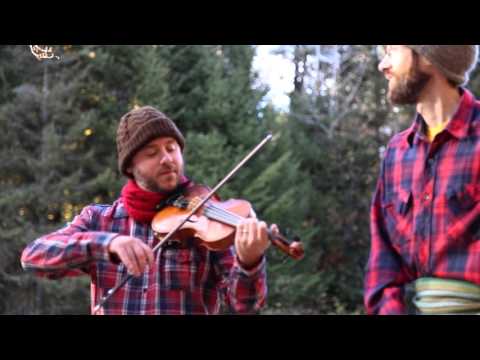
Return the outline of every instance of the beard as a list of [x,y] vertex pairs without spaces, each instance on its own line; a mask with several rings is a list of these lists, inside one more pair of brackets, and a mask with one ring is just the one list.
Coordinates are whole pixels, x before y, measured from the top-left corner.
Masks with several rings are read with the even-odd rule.
[[[173,168],[162,169],[153,177],[149,175],[145,174],[137,168],[133,168],[133,175],[136,182],[144,188],[151,192],[162,193],[168,193],[174,190],[179,184],[181,176],[181,172],[180,172]],[[175,176],[176,180],[173,187],[164,187],[160,185],[158,180],[160,173],[165,171],[168,170],[174,171],[175,175],[169,174],[168,177]]]
[[394,105],[413,105],[418,103],[421,94],[431,77],[431,75],[421,71],[418,67],[418,63],[416,60],[412,65],[412,67],[408,74],[399,78],[398,84],[389,91],[388,96],[389,101]]

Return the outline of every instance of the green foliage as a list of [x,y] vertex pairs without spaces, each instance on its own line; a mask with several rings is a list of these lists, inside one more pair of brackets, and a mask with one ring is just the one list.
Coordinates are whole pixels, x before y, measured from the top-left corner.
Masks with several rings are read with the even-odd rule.
[[[362,312],[362,281],[369,248],[369,205],[379,169],[381,150],[393,133],[410,125],[412,109],[393,112],[385,99],[385,81],[378,71],[374,46],[324,45],[318,48],[300,45],[293,47],[292,56],[296,71],[290,111],[281,113],[263,102],[267,87],[257,85],[257,75],[251,70],[255,47],[234,45],[102,46],[55,46],[62,60],[37,61],[26,46],[0,46],[0,213],[0,314],[83,314],[89,312],[89,277],[51,281],[35,278],[21,269],[19,259],[24,246],[39,236],[60,228],[90,202],[111,203],[117,198],[124,182],[117,169],[115,134],[120,117],[134,106],[153,105],[173,118],[186,136],[185,160],[187,176],[212,187],[271,130],[275,138],[220,191],[221,198],[244,198],[251,202],[259,218],[277,224],[288,237],[298,236],[305,246],[306,257],[297,263],[271,247],[268,253],[269,299],[265,314],[337,314]],[[337,65],[322,61],[318,51],[339,56]],[[480,93],[478,70],[472,77],[471,87],[476,94]]]
[[[7,46],[0,48],[4,61],[0,78],[5,92],[1,94],[0,121],[2,148],[0,159],[2,163],[0,208],[4,214],[0,239],[2,307],[0,311],[6,313],[88,313],[89,296],[67,300],[72,296],[89,293],[86,279],[67,279],[57,282],[36,279],[22,271],[19,262],[21,252],[27,243],[41,235],[61,227],[90,202],[110,203],[118,196],[124,180],[117,174],[115,134],[119,118],[133,106],[149,104],[157,107],[174,118],[188,137],[186,155],[187,173],[198,181],[212,186],[258,141],[265,130],[258,116],[259,104],[265,90],[253,88],[254,74],[250,73],[254,49],[247,46],[66,46],[60,49],[62,61],[37,62],[25,47]],[[247,166],[221,193],[226,197],[240,197],[245,182],[257,175]],[[22,67],[14,67],[10,62],[14,57]]]
[[[5,97],[10,100],[0,104],[0,121],[2,148],[0,155],[2,166],[0,181],[2,185],[0,207],[5,215],[2,225],[1,243],[6,257],[0,267],[6,281],[10,281],[9,291],[2,298],[4,312],[38,313],[73,312],[88,312],[88,296],[79,302],[73,299],[67,307],[61,300],[67,293],[88,292],[85,281],[75,281],[65,287],[54,283],[38,287],[37,281],[21,270],[19,262],[21,251],[28,242],[41,235],[61,227],[75,215],[87,203],[103,201],[110,202],[116,197],[121,181],[114,172],[116,161],[114,135],[119,113],[128,108],[128,92],[123,105],[117,100],[122,97],[118,81],[127,82],[134,70],[127,71],[129,61],[128,50],[121,47],[104,49],[85,46],[81,47],[65,47],[62,61],[37,62],[24,46],[23,53],[19,51],[20,47],[3,47],[2,51],[18,59],[18,63],[25,65],[26,72],[20,66],[16,70],[16,77],[10,82],[19,84]],[[106,67],[120,55],[125,65],[112,69],[112,77],[105,76]],[[117,94],[116,109],[112,106],[111,93]],[[29,292],[31,287],[39,289],[34,295]],[[71,307],[73,303],[83,305]]]

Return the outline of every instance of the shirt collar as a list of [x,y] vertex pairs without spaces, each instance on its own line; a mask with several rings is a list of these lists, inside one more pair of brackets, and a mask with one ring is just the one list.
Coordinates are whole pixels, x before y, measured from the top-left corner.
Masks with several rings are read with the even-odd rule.
[[[473,95],[468,89],[460,88],[461,95],[462,95],[459,106],[455,114],[447,125],[446,129],[454,138],[461,139],[467,136],[470,125],[473,109],[475,99]],[[417,113],[413,124],[407,131],[407,136],[406,138],[409,146],[416,144],[422,139],[426,139],[425,132],[426,124],[421,114]]]

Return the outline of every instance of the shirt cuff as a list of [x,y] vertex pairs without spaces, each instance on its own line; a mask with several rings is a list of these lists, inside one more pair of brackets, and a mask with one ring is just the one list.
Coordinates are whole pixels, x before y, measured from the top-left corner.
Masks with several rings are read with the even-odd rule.
[[120,235],[115,233],[103,233],[95,237],[95,238],[91,243],[90,249],[93,259],[100,261],[105,261],[117,263],[120,261],[112,257],[108,250],[108,248],[112,240]]
[[266,260],[265,255],[262,255],[262,257],[260,261],[257,265],[252,268],[248,269],[245,269],[241,264],[241,263],[236,255],[234,264],[237,269],[238,269],[240,273],[249,277],[252,277],[256,275],[264,269],[266,265]]

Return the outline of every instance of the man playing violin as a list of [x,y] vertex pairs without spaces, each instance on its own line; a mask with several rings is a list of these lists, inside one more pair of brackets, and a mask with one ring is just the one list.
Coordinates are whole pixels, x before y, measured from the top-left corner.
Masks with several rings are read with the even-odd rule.
[[[223,251],[211,251],[191,239],[180,241],[169,241],[155,253],[151,250],[158,242],[151,227],[152,220],[165,200],[194,185],[184,174],[184,163],[183,154],[185,138],[171,119],[153,107],[145,106],[128,112],[121,118],[117,132],[118,165],[120,172],[128,178],[119,198],[111,205],[101,205],[97,204],[86,206],[74,220],[58,231],[43,236],[28,245],[23,252],[21,260],[23,268],[50,279],[87,274],[91,276],[91,309],[112,288],[129,273],[134,276],[104,304],[99,314],[133,314],[142,315],[165,314],[219,314],[223,297],[226,309],[231,313],[246,314],[258,312],[265,303],[267,293],[265,252],[269,245],[267,225],[253,216],[241,221],[235,232],[234,245]],[[278,233],[277,227],[273,224],[270,231]]]

